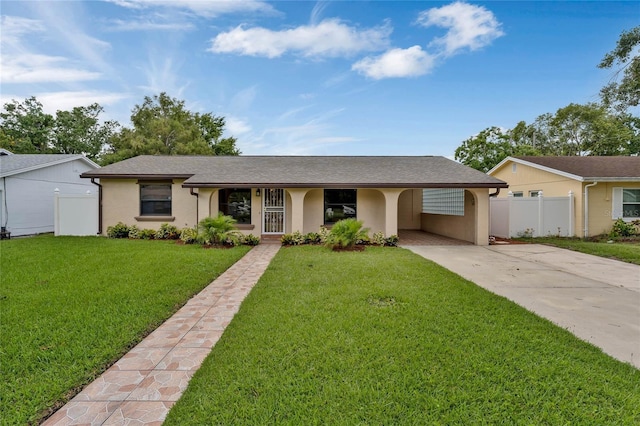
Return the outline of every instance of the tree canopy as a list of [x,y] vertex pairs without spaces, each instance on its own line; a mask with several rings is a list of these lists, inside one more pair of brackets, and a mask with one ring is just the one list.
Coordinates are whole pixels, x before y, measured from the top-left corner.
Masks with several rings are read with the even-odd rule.
[[621,35],[614,50],[606,54],[599,65],[599,68],[608,69],[618,66],[617,67],[611,82],[601,89],[600,93],[604,104],[620,111],[625,111],[630,107],[637,107],[640,103],[640,56],[638,53],[640,49],[640,25],[628,31],[624,31]]
[[618,155],[640,155],[640,118],[628,112],[640,104],[640,57],[637,53],[640,46],[640,26],[631,30],[623,32],[614,50],[607,54],[599,65],[600,68],[610,68],[616,65],[621,68],[616,72],[616,77],[601,90],[602,103],[572,104],[557,110],[554,114],[546,113],[539,116],[530,125],[521,120],[512,130],[491,126],[464,141],[455,151],[455,159],[473,168],[486,172],[508,156],[537,155],[574,156],[597,155],[601,156]]
[[172,98],[165,93],[151,97],[145,97],[143,104],[134,106],[131,116],[132,128],[124,128],[110,140],[109,145],[103,159],[103,163],[107,164],[143,154],[152,155],[239,155],[239,151],[236,146],[236,139],[232,137],[223,138],[225,119],[209,113],[202,114],[191,112],[185,109],[184,101]]
[[0,116],[0,147],[18,154],[31,153],[35,154],[54,153],[81,154],[101,164],[108,164],[142,154],[159,155],[239,155],[235,137],[223,137],[225,119],[209,113],[202,114],[188,111],[183,101],[172,98],[165,93],[151,97],[145,97],[143,104],[134,106],[131,116],[132,128],[121,127],[116,121],[101,120],[104,109],[97,103],[76,107],[69,111],[58,110],[54,116],[44,112],[42,104],[33,95],[22,102],[14,100],[5,104]]

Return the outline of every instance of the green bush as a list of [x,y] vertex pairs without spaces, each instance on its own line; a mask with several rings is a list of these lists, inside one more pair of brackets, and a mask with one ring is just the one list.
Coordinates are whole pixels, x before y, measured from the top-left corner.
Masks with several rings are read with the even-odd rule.
[[140,237],[140,230],[137,225],[132,225],[129,229],[128,238],[133,239],[139,239]]
[[396,247],[398,246],[399,238],[397,235],[391,235],[391,236],[385,239],[385,243],[384,244],[385,246]]
[[215,217],[208,217],[201,220],[198,226],[198,239],[202,244],[223,245],[227,245],[234,246],[240,244],[243,235],[235,228],[236,220],[230,216],[226,216],[221,212]]
[[255,246],[259,244],[260,242],[260,238],[252,234],[248,234],[243,236],[242,240],[242,244],[250,246]]
[[386,245],[386,239],[383,232],[379,231],[374,233],[371,240],[372,244],[382,246]]
[[198,234],[198,232],[196,228],[183,228],[180,233],[179,238],[180,240],[186,244],[193,244],[197,242]]
[[107,227],[107,236],[110,238],[128,238],[129,236],[130,227],[122,222],[119,222],[115,225]]
[[174,240],[179,238],[180,234],[178,228],[174,226],[167,223],[163,223],[155,234],[155,239],[161,239]]
[[325,245],[333,249],[347,248],[351,248],[356,245],[357,242],[368,238],[368,228],[362,228],[362,221],[351,218],[347,219],[341,220],[334,224],[327,238]]
[[305,236],[300,233],[299,231],[295,231],[295,232],[288,234],[284,234],[281,238],[281,245],[286,246],[301,245],[305,243]]
[[610,237],[628,237],[633,236],[638,234],[637,224],[640,224],[640,221],[629,222],[625,222],[623,219],[619,218],[613,223],[612,229],[610,233]]
[[307,244],[320,244],[322,241],[321,236],[319,233],[311,232],[304,236],[304,242]]
[[151,240],[155,239],[156,231],[152,229],[141,229],[138,234],[140,239],[147,240]]

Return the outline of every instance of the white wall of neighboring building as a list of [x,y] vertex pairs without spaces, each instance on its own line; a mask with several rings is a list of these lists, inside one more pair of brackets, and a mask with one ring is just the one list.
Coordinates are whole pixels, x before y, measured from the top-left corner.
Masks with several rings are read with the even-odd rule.
[[2,226],[6,226],[12,237],[42,233],[54,232],[54,192],[56,188],[63,194],[86,194],[87,190],[95,194],[99,188],[87,179],[80,179],[80,173],[95,169],[81,159],[75,160],[5,177],[0,184],[3,196],[0,217]]

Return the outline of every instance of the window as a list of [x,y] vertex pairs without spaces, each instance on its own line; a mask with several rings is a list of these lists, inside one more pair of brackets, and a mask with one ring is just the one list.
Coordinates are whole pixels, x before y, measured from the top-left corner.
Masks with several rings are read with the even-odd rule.
[[452,188],[454,189],[423,189],[423,204],[422,213],[464,216],[464,189]]
[[226,188],[219,191],[219,210],[224,214],[232,217],[236,220],[238,224],[251,224],[251,188]]
[[541,191],[542,190],[533,190],[529,191],[529,197],[538,197]]
[[151,183],[140,183],[140,216],[171,216],[172,212],[171,199],[171,182],[155,182]]
[[622,204],[622,214],[623,218],[636,218],[640,217],[640,189],[623,189]]
[[332,224],[342,219],[351,218],[356,218],[356,202],[357,194],[355,189],[325,189],[324,194],[324,224]]
[[513,193],[512,191],[512,196],[515,197],[523,197],[523,192],[521,191],[514,191]]

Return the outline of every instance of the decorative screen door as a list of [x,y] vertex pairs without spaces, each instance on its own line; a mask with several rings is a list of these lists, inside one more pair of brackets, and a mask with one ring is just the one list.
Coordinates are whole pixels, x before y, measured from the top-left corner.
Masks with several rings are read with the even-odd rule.
[[265,188],[263,198],[263,234],[284,234],[285,206],[284,189]]

